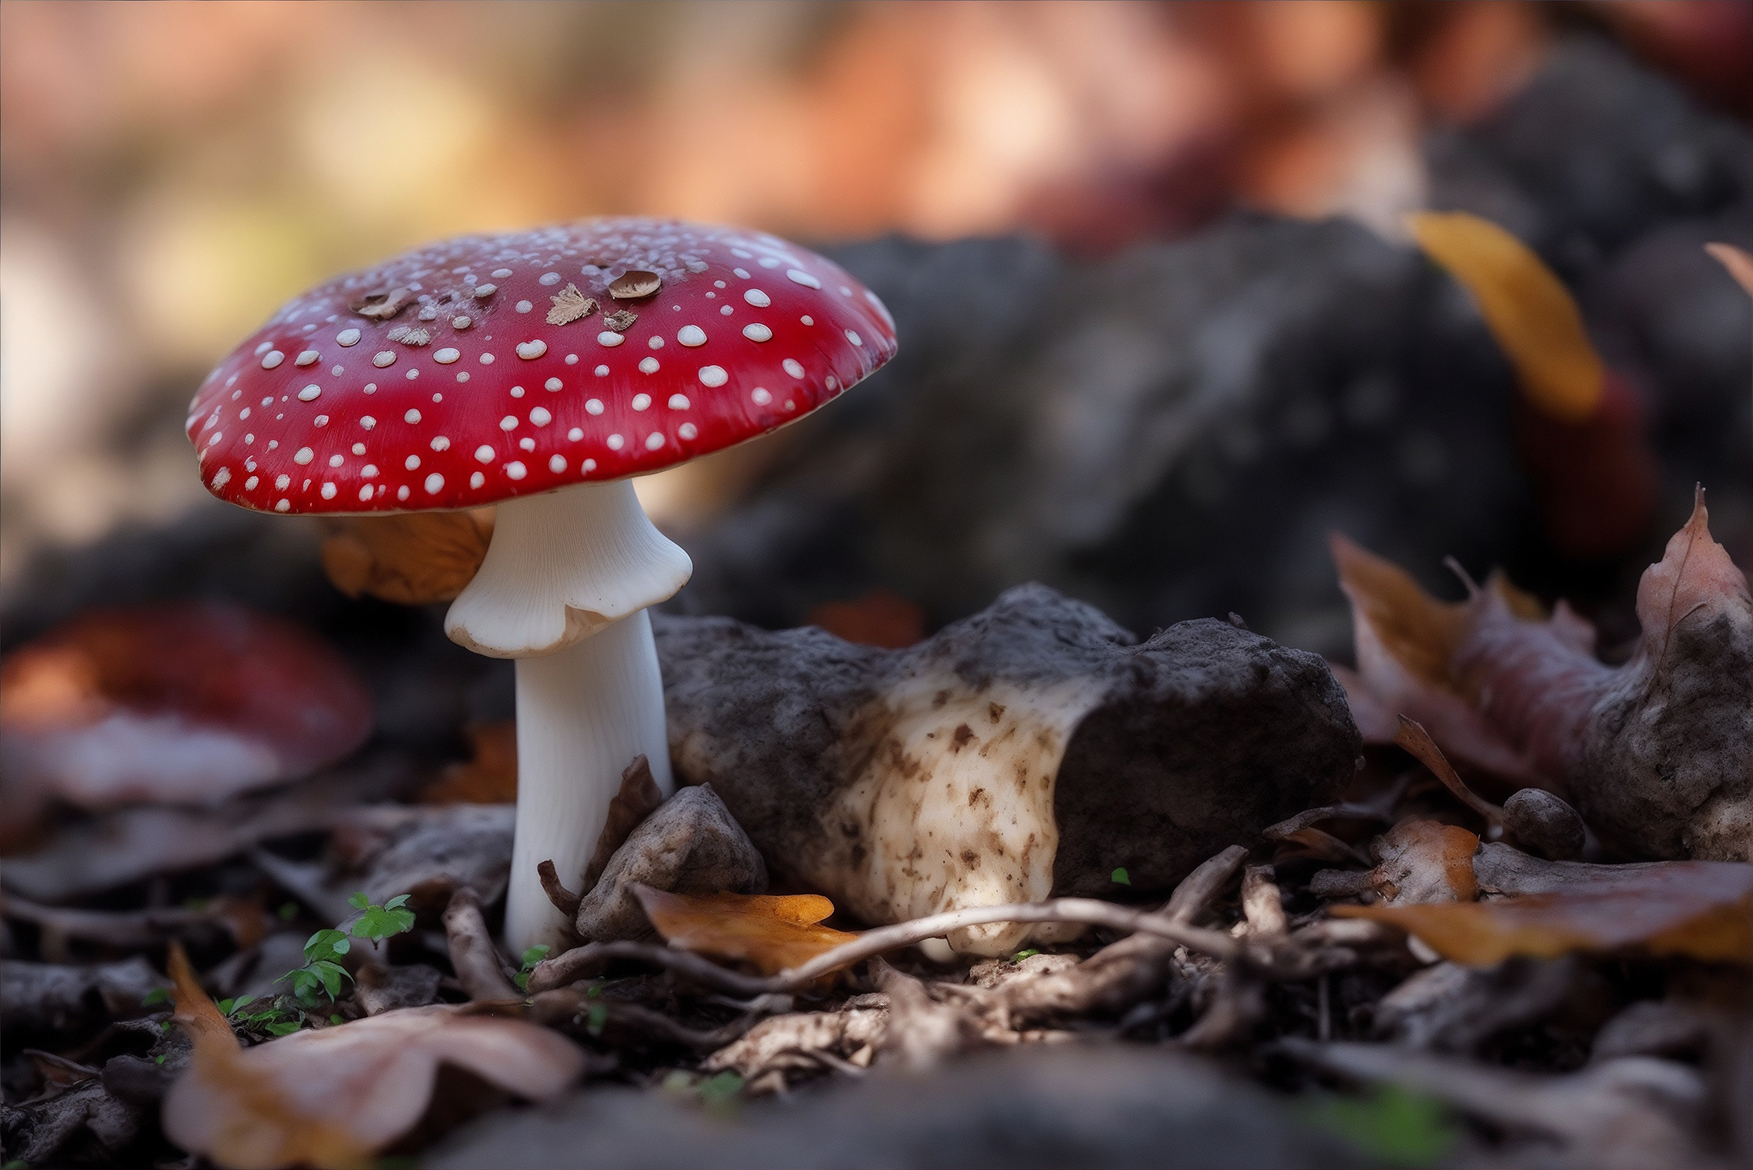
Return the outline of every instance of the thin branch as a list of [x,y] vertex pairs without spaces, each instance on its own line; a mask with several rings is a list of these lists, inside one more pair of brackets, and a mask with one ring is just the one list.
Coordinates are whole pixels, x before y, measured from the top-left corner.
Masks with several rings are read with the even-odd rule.
[[463,887],[455,891],[443,916],[452,964],[463,987],[473,1001],[519,1000],[521,995],[505,976],[482,914],[479,898],[471,888]]

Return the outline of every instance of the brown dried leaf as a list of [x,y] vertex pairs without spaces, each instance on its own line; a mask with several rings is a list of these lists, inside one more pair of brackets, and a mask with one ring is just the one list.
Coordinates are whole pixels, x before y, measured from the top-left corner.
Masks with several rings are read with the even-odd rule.
[[415,295],[409,288],[397,287],[367,294],[349,305],[350,309],[359,315],[378,320],[389,320],[415,299]]
[[569,282],[562,292],[551,297],[552,307],[546,315],[547,323],[554,325],[562,325],[570,323],[595,312],[597,308],[597,302],[580,291],[575,284]]
[[421,802],[429,804],[496,804],[515,803],[517,796],[517,748],[515,720],[501,720],[493,723],[469,725],[465,730],[471,742],[473,757],[470,761],[449,764],[438,779],[421,793]]
[[630,270],[609,284],[608,289],[610,296],[617,300],[641,299],[653,295],[660,290],[662,283],[661,275],[653,272],[641,270]]
[[1704,245],[1706,252],[1719,262],[1750,296],[1753,296],[1753,255],[1742,249],[1730,244],[1719,242],[1712,242]]
[[1626,876],[1582,889],[1483,902],[1377,907],[1335,906],[1330,909],[1335,916],[1368,918],[1406,929],[1447,959],[1475,966],[1491,966],[1513,955],[1549,958],[1575,951],[1608,952],[1637,947],[1655,955],[1680,954],[1707,961],[1753,964],[1753,866],[1710,862],[1672,862],[1632,867],[1588,867],[1626,869]]
[[624,332],[632,326],[637,320],[637,315],[631,311],[623,309],[605,315],[603,322],[605,329],[615,332]]
[[807,616],[807,623],[818,627],[846,641],[890,649],[902,649],[921,641],[925,635],[925,613],[920,607],[888,591],[878,589],[854,601],[825,603],[812,609]]
[[637,826],[663,802],[663,795],[654,778],[647,757],[641,754],[624,770],[620,786],[609,807],[605,824],[584,874],[583,893],[588,893],[603,873],[611,858]]
[[169,966],[178,991],[176,1017],[195,1046],[191,1065],[164,1098],[164,1133],[179,1145],[225,1166],[264,1170],[288,1166],[347,1167],[371,1165],[371,1155],[412,1129],[427,1108],[440,1064],[453,1064],[523,1097],[545,1101],[563,1092],[583,1070],[583,1054],[561,1035],[519,1020],[474,1012],[462,1005],[437,1005],[393,1010],[342,1025],[297,1033],[243,1050],[223,1017],[201,989],[177,948]]
[[1374,843],[1379,865],[1372,872],[1373,884],[1390,904],[1422,904],[1473,900],[1478,892],[1471,859],[1479,846],[1479,837],[1463,828],[1426,819],[1410,818],[1394,826]]
[[338,530],[324,541],[321,552],[324,569],[332,583],[351,598],[365,594],[398,604],[416,605],[453,600],[467,586],[485,557],[494,526],[490,515],[466,511],[405,513],[386,516],[342,517],[333,522]]
[[796,967],[859,936],[818,925],[835,911],[831,900],[818,895],[746,895],[727,893],[692,895],[670,893],[637,883],[632,887],[651,923],[670,945],[717,958],[749,963],[765,975]]

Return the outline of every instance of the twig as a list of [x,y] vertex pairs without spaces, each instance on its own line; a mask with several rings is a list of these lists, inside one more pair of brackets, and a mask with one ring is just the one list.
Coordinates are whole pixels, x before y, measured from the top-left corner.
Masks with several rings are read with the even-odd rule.
[[596,974],[616,959],[641,961],[664,967],[697,983],[728,994],[749,998],[779,991],[768,978],[745,975],[692,953],[650,944],[626,941],[586,944],[543,961],[531,972],[528,987],[532,994],[551,991]]
[[544,860],[537,865],[537,872],[544,892],[552,904],[565,915],[569,925],[576,917],[583,896],[574,893],[564,886],[557,874],[556,868],[552,860]]
[[136,948],[150,946],[170,936],[181,935],[200,928],[218,927],[227,931],[241,945],[253,944],[254,938],[244,939],[247,934],[261,935],[260,928],[251,931],[242,915],[260,912],[242,903],[218,898],[202,909],[162,908],[133,911],[106,911],[44,906],[9,893],[0,907],[6,916],[29,922],[68,938],[83,939],[118,947]]
[[1488,826],[1488,840],[1501,836],[1503,825],[1503,811],[1501,807],[1483,800],[1466,785],[1422,725],[1404,715],[1399,715],[1399,727],[1394,742],[1417,758],[1460,800],[1484,819]]
[[443,916],[452,964],[463,987],[472,1000],[517,1000],[523,997],[504,975],[482,913],[479,898],[471,888],[463,887],[455,891]]

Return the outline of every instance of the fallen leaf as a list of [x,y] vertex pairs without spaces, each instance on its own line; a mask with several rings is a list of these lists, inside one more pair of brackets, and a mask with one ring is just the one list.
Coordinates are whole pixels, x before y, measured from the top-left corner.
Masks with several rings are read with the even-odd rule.
[[10,822],[34,801],[57,797],[90,810],[134,802],[206,804],[295,777],[353,752],[371,732],[372,698],[339,654],[299,627],[220,602],[199,603],[90,613],[64,624],[7,656],[0,666],[0,737],[6,756],[4,805]]
[[581,894],[588,893],[603,873],[612,857],[638,825],[663,803],[664,797],[652,774],[649,761],[642,753],[624,770],[619,789],[610,803],[606,820],[593,855],[585,869]]
[[1334,906],[1329,909],[1334,916],[1367,918],[1393,925],[1415,935],[1448,960],[1487,967],[1516,954],[1546,959],[1574,951],[1611,952],[1635,947],[1656,955],[1683,955],[1707,961],[1753,964],[1753,865],[1696,861],[1620,867],[1586,866],[1589,871],[1627,870],[1621,878],[1592,873],[1588,887],[1491,901],[1407,906]]
[[674,894],[636,883],[632,888],[652,924],[671,946],[715,957],[749,963],[765,975],[796,967],[859,936],[818,925],[835,911],[832,901],[819,895],[747,895],[728,893],[704,895]]
[[494,526],[490,513],[483,511],[419,512],[380,516],[341,517],[331,522],[338,530],[324,541],[321,551],[322,565],[331,582],[349,597],[368,595],[397,604],[417,605],[454,600],[470,582],[486,554]]
[[1410,818],[1395,825],[1373,845],[1379,863],[1372,873],[1375,886],[1389,904],[1417,904],[1470,901],[1477,895],[1477,885],[1471,861],[1479,846],[1479,837],[1465,829],[1427,819]]
[[1423,213],[1410,215],[1407,222],[1422,249],[1474,295],[1491,332],[1515,368],[1528,409],[1519,413],[1518,428],[1523,457],[1539,486],[1547,538],[1564,554],[1587,558],[1613,555],[1634,542],[1654,515],[1661,481],[1649,440],[1641,401],[1629,385],[1608,370],[1591,344],[1580,310],[1561,281],[1530,248],[1497,225],[1468,213]]
[[438,779],[421,793],[421,802],[440,805],[464,803],[487,804],[515,803],[517,795],[517,765],[516,722],[510,719],[482,725],[470,725],[465,729],[474,751],[471,761],[449,764]]
[[371,1165],[372,1155],[410,1130],[426,1111],[441,1063],[458,1066],[518,1095],[537,1100],[553,1099],[583,1071],[583,1053],[559,1034],[516,1019],[474,1012],[462,1004],[396,1009],[345,1024],[296,1033],[243,1050],[224,1017],[202,991],[179,948],[173,946],[170,969],[176,988],[176,1018],[195,1047],[189,1069],[172,1085],[163,1103],[164,1133],[182,1148],[238,1170],[269,1170],[286,1166],[350,1167]]
[[1398,570],[1338,537],[1333,543],[1342,585],[1353,604],[1359,675],[1382,705],[1422,723],[1447,754],[1521,784],[1549,789],[1567,798],[1604,842],[1628,856],[1753,860],[1753,602],[1745,578],[1711,534],[1701,491],[1691,517],[1639,583],[1637,610],[1643,631],[1631,660],[1615,669],[1594,658],[1594,628],[1562,604],[1543,621],[1524,596],[1497,578],[1466,602],[1448,607],[1427,597]]
[[1750,296],[1753,296],[1753,255],[1742,249],[1730,244],[1719,242],[1712,242],[1704,245],[1706,252],[1719,262]]
[[925,614],[918,606],[890,592],[878,589],[853,601],[824,603],[812,609],[807,616],[807,624],[814,625],[847,641],[889,649],[903,649],[921,641],[925,635]]
[[1567,289],[1535,253],[1507,230],[1485,219],[1463,212],[1424,212],[1407,215],[1407,223],[1421,248],[1473,294],[1494,337],[1515,366],[1525,393],[1537,408],[1556,418],[1578,423],[1594,413],[1601,400],[1605,369],[1586,332],[1582,317]]

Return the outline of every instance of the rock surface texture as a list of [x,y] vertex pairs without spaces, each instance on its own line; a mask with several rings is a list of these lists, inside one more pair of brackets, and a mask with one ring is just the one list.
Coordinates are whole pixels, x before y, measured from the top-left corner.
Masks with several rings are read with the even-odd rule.
[[[1361,744],[1340,688],[1322,661],[1221,621],[1183,622],[1142,643],[1093,608],[1035,584],[1008,591],[987,609],[904,651],[849,644],[815,628],[770,633],[727,619],[662,619],[654,628],[665,677],[673,764],[681,784],[711,783],[772,867],[869,922],[894,921],[958,907],[1113,891],[1112,871],[1127,868],[1134,890],[1166,889],[1214,853],[1301,809],[1334,798],[1352,774]],[[1026,926],[975,927],[951,944],[976,953],[1004,954],[1030,935]]]

